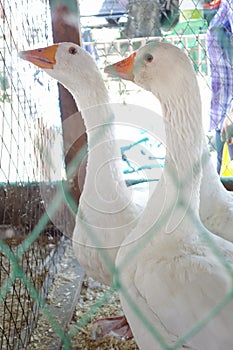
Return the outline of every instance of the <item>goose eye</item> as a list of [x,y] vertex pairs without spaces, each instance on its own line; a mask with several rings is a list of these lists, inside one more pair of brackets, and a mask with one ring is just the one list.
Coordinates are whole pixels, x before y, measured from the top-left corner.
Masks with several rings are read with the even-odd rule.
[[150,63],[151,62],[153,61],[153,56],[150,54],[146,54],[144,58],[146,62]]
[[77,49],[74,47],[70,47],[68,51],[69,51],[70,54],[75,55],[77,53]]

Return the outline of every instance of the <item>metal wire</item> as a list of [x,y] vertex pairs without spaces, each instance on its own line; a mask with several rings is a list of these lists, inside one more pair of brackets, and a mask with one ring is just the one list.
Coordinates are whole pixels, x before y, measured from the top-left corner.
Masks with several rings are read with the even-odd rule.
[[[47,160],[49,147],[57,135],[57,128],[61,126],[56,83],[46,78],[33,67],[27,67],[17,59],[18,51],[43,43],[48,44],[52,42],[51,16],[48,1],[22,1],[0,1],[0,134],[0,190],[1,194],[0,205],[0,310],[0,349],[25,349],[38,320],[39,310],[54,278],[60,257],[64,254],[65,242],[63,235],[50,221],[46,213],[41,229],[33,236],[33,230],[44,214],[43,197],[40,190],[42,182],[49,187],[49,181],[58,180],[54,178]],[[53,101],[54,109],[46,109],[42,99]],[[30,243],[26,244],[28,237]]]
[[[62,150],[57,160],[51,159],[50,150],[54,140],[61,136],[61,125],[58,104],[57,84],[40,71],[17,59],[18,50],[48,45],[52,43],[51,15],[48,0],[0,0],[0,162],[0,309],[0,349],[25,349],[38,320],[39,308],[49,321],[53,329],[63,342],[64,349],[71,349],[70,340],[93,316],[108,299],[110,291],[101,297],[68,333],[48,310],[45,299],[55,273],[59,258],[64,253],[64,238],[61,232],[52,225],[50,219],[57,210],[66,192],[62,186],[53,197],[45,211],[42,207],[44,198],[41,192],[41,182],[46,186],[63,179],[61,175],[54,175],[50,168],[63,166]],[[183,49],[192,60],[197,75],[208,90],[208,58],[206,54],[206,24],[203,18],[203,12],[194,5],[191,13],[178,8],[184,23],[175,25],[178,19],[169,17],[172,13],[177,16],[177,1],[160,1],[163,6],[160,14],[161,26],[155,30],[151,28],[145,37],[134,37],[126,24],[122,24],[120,17],[133,19],[132,13],[128,13],[127,1],[121,2],[121,12],[113,13],[117,1],[107,2],[95,16],[101,19],[103,13],[102,24],[90,25],[95,17],[92,11],[88,25],[81,13],[85,0],[80,1],[82,31],[87,41],[83,41],[83,45],[93,56],[102,71],[105,65],[123,57],[152,39],[169,41]],[[133,143],[129,143],[122,148],[122,155],[124,159],[124,174],[138,173],[146,169],[153,169],[156,158],[163,162],[159,143],[149,138],[143,131]],[[122,290],[117,271],[111,266],[115,278],[113,288],[121,291],[136,313],[144,322],[164,349],[170,349],[157,331],[153,329],[146,318],[134,303],[126,290]],[[232,297],[232,291],[202,320],[192,330],[176,343],[172,349],[177,349],[211,319]],[[109,83],[110,89],[118,90],[118,101],[126,102],[129,95],[139,89],[128,91],[126,83],[113,81]],[[132,165],[127,153],[134,147],[139,147],[144,164],[137,168]],[[146,18],[149,1],[139,2],[135,0],[129,2],[132,10],[141,2],[140,14]],[[103,28],[118,32],[112,40],[103,38]],[[208,134],[209,145],[213,156],[215,145],[212,134]],[[164,223],[169,215],[169,210],[157,224],[156,231]],[[202,25],[198,30],[193,23],[194,13]],[[75,161],[82,162],[84,149],[83,148]],[[153,158],[144,150],[149,148],[153,150]],[[164,16],[166,17],[166,30],[162,27]],[[147,240],[151,238],[152,231],[147,231]],[[136,254],[140,247],[136,247],[131,256]],[[108,256],[103,256],[103,260],[108,261]],[[130,256],[123,262],[127,265]],[[93,245],[97,242],[93,234]],[[65,214],[60,221],[66,221]],[[158,12],[158,8],[152,10]],[[154,154],[156,148],[158,153]]]

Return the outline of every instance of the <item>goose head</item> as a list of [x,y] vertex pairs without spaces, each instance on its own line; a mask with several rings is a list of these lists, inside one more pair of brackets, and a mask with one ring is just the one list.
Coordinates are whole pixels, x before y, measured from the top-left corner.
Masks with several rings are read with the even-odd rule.
[[107,93],[99,70],[90,54],[77,45],[71,42],[64,42],[56,44],[47,47],[24,51],[19,52],[19,57],[32,63],[46,72],[50,76],[54,78],[67,88],[75,98],[77,105],[81,110],[88,107],[92,106],[92,102],[96,105],[95,101],[99,103],[106,103]]
[[[165,125],[166,135],[166,158],[173,167],[175,169],[179,168],[179,173],[186,174],[188,169],[198,168],[196,171],[199,175],[200,152],[203,140],[202,123],[201,102],[200,93],[195,73],[192,65],[186,54],[178,48],[168,43],[158,42],[151,42],[132,53],[128,58],[123,60],[105,68],[107,74],[129,80],[135,83],[141,87],[153,93],[160,101],[162,108]],[[184,150],[192,150],[192,153],[184,152]]]
[[133,53],[127,58],[123,60],[105,68],[105,73],[111,76],[119,77],[123,79],[132,81],[144,89],[152,92],[162,103],[170,99],[174,99],[177,95],[187,94],[187,88],[190,84],[190,80],[195,79],[193,72],[193,68],[187,56],[179,49],[171,44],[158,42],[151,42]]

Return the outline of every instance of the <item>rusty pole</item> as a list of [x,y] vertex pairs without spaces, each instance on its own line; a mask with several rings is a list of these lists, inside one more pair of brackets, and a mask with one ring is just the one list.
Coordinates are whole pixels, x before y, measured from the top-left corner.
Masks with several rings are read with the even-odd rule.
[[[83,120],[74,100],[72,96],[62,85],[58,83],[59,93],[59,100],[61,113],[63,132],[63,138],[65,157],[66,171],[68,168],[72,161],[86,142],[86,135]],[[75,0],[50,0],[51,13],[52,19],[53,39],[55,44],[56,43],[67,41],[81,45],[81,32],[80,27],[78,2]],[[86,158],[68,181],[70,193],[77,204],[82,190],[85,177]]]

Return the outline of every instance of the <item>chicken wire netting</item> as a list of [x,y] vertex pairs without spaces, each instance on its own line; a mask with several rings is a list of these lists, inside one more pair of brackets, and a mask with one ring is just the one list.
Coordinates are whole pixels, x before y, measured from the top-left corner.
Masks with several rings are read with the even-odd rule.
[[[56,191],[46,184],[59,181],[65,176],[63,170],[62,151],[59,147],[59,157],[52,157],[55,150],[51,151],[54,139],[62,141],[56,84],[40,71],[17,59],[18,50],[45,46],[52,43],[51,19],[48,1],[11,1],[1,1],[1,50],[0,103],[2,112],[0,145],[1,149],[1,214],[1,267],[0,274],[2,316],[0,316],[1,344],[3,349],[25,348],[37,322],[39,306],[46,319],[46,326],[51,327],[61,340],[65,349],[80,348],[97,349],[100,343],[93,341],[87,344],[82,343],[82,336],[91,337],[85,327],[91,322],[100,308],[110,302],[113,290],[122,288],[116,279],[116,284],[94,297],[83,297],[88,305],[83,313],[78,310],[68,330],[51,315],[44,299],[50,285],[48,281],[53,277],[60,254],[63,249],[61,232],[51,224],[40,204],[45,200],[44,191],[50,192],[45,197],[51,199]],[[162,1],[113,0],[98,1],[80,0],[79,5],[82,40],[82,45],[93,57],[102,73],[107,64],[115,62],[151,40],[163,39],[183,49],[193,62],[200,88],[203,106],[203,123],[213,162],[216,164],[215,135],[214,131],[209,131],[210,85],[209,59],[206,49],[206,33],[210,19],[216,11],[203,11],[203,1]],[[152,175],[155,165],[162,167],[165,159],[165,151],[160,142],[148,135],[144,129],[140,129],[121,149],[125,179],[128,184],[134,184],[146,174],[145,181],[159,181]],[[108,79],[103,75],[113,102],[127,104],[136,102],[143,106],[156,106],[150,95],[145,95],[141,89],[125,82],[113,79]],[[221,176],[232,176],[233,168],[225,149]],[[183,339],[178,341],[173,348],[177,348],[209,321],[208,317],[201,324],[197,324]],[[141,317],[152,333],[147,321],[124,289],[123,292],[134,310],[136,317]],[[140,153],[140,164],[136,168],[130,160],[132,148]],[[47,210],[56,213],[56,206],[62,199],[60,192]],[[67,0],[53,3],[71,9],[75,1]],[[103,347],[117,349],[124,346],[107,340]],[[163,349],[173,349],[161,340],[155,329],[154,334]],[[65,214],[59,220],[64,232]],[[42,335],[40,344],[47,348]],[[218,311],[218,304],[209,317]],[[136,349],[136,345],[129,345],[128,348]],[[42,191],[41,182],[46,183]],[[78,162],[83,160],[78,155]],[[15,299],[18,304],[14,308]],[[32,190],[36,195],[32,197]],[[60,169],[57,173],[54,169]]]
[[[0,205],[0,282],[1,288],[0,301],[0,349],[14,349],[25,348],[36,325],[38,319],[40,299],[44,299],[47,294],[56,271],[59,260],[64,251],[65,241],[61,232],[49,219],[45,214],[44,204],[56,195],[56,183],[62,179],[62,168],[63,168],[61,125],[56,84],[45,77],[37,69],[18,63],[18,51],[26,47],[52,42],[51,17],[48,1],[26,1],[0,1],[0,8],[0,153],[0,190],[1,194]],[[56,159],[49,161],[50,151],[55,139],[61,145],[57,147]],[[60,223],[65,222],[65,215],[61,212]],[[38,224],[44,216],[43,223],[38,230]],[[60,170],[58,175],[55,170],[58,165]]]

